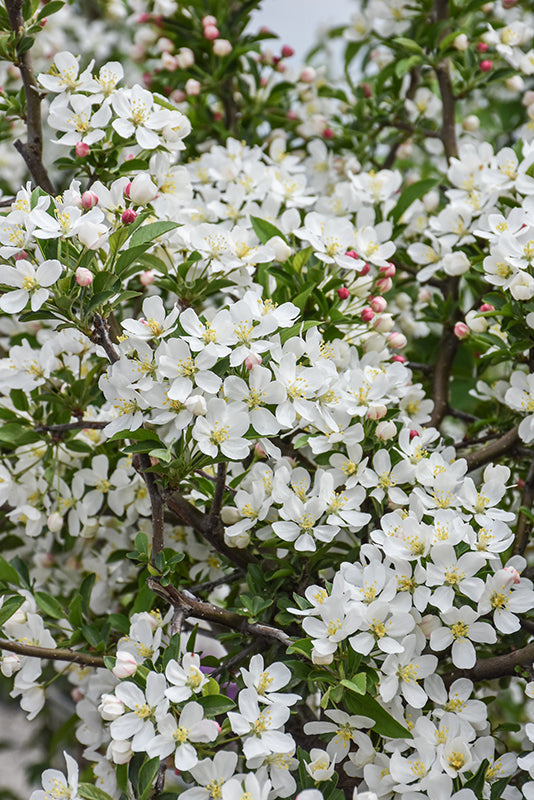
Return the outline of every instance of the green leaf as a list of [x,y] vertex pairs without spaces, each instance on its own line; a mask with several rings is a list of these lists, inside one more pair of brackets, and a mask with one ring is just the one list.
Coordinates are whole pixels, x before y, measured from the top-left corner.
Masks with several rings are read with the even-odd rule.
[[350,713],[363,715],[372,718],[375,722],[372,729],[381,735],[391,738],[413,738],[412,734],[380,705],[377,700],[369,695],[358,695],[357,697],[352,693],[346,694],[343,699]]
[[78,794],[85,800],[113,800],[108,793],[92,784],[86,783],[79,783],[78,786]]
[[20,596],[12,596],[4,603],[0,609],[0,627],[8,620],[9,620],[18,609],[25,602],[25,598]]
[[342,686],[359,695],[365,695],[366,689],[367,679],[365,673],[359,673],[350,680],[345,679],[341,680]]
[[38,605],[44,613],[53,618],[58,619],[64,618],[66,614],[59,602],[52,596],[44,592],[35,592],[35,599]]
[[130,248],[136,247],[143,244],[152,242],[162,235],[178,227],[178,223],[166,221],[159,221],[139,227],[132,236],[130,242]]
[[146,800],[151,791],[152,787],[160,766],[160,760],[157,756],[144,763],[140,770],[138,782],[139,800]]
[[288,654],[293,653],[300,653],[311,659],[311,654],[313,647],[312,641],[306,638],[305,639],[301,639],[294,642],[288,647],[287,652]]
[[414,55],[396,62],[395,67],[395,72],[396,76],[400,78],[408,72],[414,67],[422,63],[423,59],[422,55]]
[[279,236],[284,241],[286,241],[285,236],[273,225],[269,222],[260,218],[251,215],[250,219],[255,233],[262,244],[266,244],[269,240],[275,236]]
[[395,225],[398,222],[402,215],[411,205],[414,201],[419,199],[438,184],[438,179],[425,179],[416,182],[405,188],[401,194],[397,203],[389,215]]
[[89,611],[89,606],[91,594],[95,582],[96,576],[94,573],[87,575],[83,581],[80,587],[79,592],[82,602],[83,613],[87,615]]
[[4,558],[0,556],[0,580],[10,584],[20,585],[20,579],[18,574],[15,568],[8,563]]
[[198,698],[198,702],[202,705],[207,715],[215,716],[221,714],[226,713],[236,707],[235,702],[223,695],[206,695],[208,696]]
[[478,797],[482,796],[482,792],[485,784],[485,778],[489,765],[489,759],[484,759],[481,763],[476,773],[464,784],[464,788],[471,789]]

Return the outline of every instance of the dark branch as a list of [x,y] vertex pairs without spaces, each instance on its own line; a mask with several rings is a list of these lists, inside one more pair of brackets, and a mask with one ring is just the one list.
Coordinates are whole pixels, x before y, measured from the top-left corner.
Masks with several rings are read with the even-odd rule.
[[76,663],[86,666],[101,667],[105,667],[105,662],[103,657],[66,649],[60,649],[48,648],[0,639],[0,650],[4,650],[31,657]]
[[[530,518],[524,511],[520,510],[518,516],[515,539],[513,549],[514,554],[523,554],[527,548],[532,528],[532,522]],[[531,510],[534,502],[534,459],[532,459],[523,490],[521,500],[521,507]]]
[[116,363],[120,358],[116,350],[109,337],[107,324],[100,314],[95,314],[94,319],[94,329],[90,339],[95,343],[101,346],[105,351],[111,363]]
[[153,473],[149,471],[152,465],[149,457],[147,453],[143,453],[135,455],[133,462],[135,467],[141,474],[145,482],[151,503],[152,521],[152,562],[154,565],[157,555],[164,549],[164,506],[160,490]]
[[531,665],[534,658],[534,641],[522,648],[499,656],[478,660],[473,668],[468,670],[457,670],[448,675],[443,677],[446,686],[450,686],[453,682],[459,678],[465,677],[473,681],[478,681],[489,680],[497,678],[516,675],[516,667],[527,665]]
[[505,434],[490,444],[473,452],[466,456],[469,471],[477,468],[498,458],[513,448],[519,440],[518,429],[517,425]]

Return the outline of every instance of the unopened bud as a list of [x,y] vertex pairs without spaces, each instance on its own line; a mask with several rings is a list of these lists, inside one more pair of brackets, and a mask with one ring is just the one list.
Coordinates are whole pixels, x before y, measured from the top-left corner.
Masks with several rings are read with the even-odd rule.
[[55,533],[59,532],[63,526],[63,519],[62,515],[57,512],[53,512],[53,513],[49,515],[47,522],[48,529],[52,532]]
[[200,93],[201,89],[201,85],[199,81],[195,79],[191,78],[186,81],[185,87],[185,91],[188,96],[196,96]]
[[101,701],[98,707],[98,710],[103,720],[108,721],[112,721],[123,715],[125,711],[125,706],[115,695],[106,693],[101,696]]
[[217,20],[215,16],[211,15],[205,15],[202,19],[202,23],[203,27],[205,27],[209,25],[214,26],[218,25],[217,24]]
[[140,281],[143,286],[147,287],[153,283],[155,279],[155,273],[150,270],[142,272],[139,278]]
[[468,327],[465,323],[461,322],[457,322],[454,327],[454,334],[458,339],[462,340],[468,337],[470,332]]
[[190,395],[184,402],[185,407],[195,416],[204,416],[207,411],[207,404],[205,398],[201,395]]
[[77,157],[84,158],[88,155],[90,151],[90,147],[84,142],[78,142],[75,147],[75,154]]
[[268,241],[268,245],[272,248],[276,260],[281,263],[285,262],[291,256],[293,251],[285,241],[279,236],[274,236]]
[[106,758],[116,764],[125,764],[129,762],[133,755],[133,751],[131,747],[131,742],[128,740],[112,740],[108,746],[106,753]]
[[81,196],[81,205],[85,210],[89,210],[96,206],[98,202],[98,196],[94,192],[90,191],[85,191]]
[[19,671],[22,665],[20,655],[13,653],[9,653],[3,657],[0,661],[0,670],[3,675],[8,678],[12,677],[13,674]]
[[376,317],[373,323],[373,326],[375,330],[381,333],[388,333],[392,329],[394,325],[394,321],[392,315],[387,313],[380,316]]
[[293,56],[295,51],[292,47],[288,45],[284,45],[281,50],[281,54],[283,58],[288,58]]
[[480,42],[477,44],[477,48],[476,48],[479,53],[484,53],[488,51],[489,45],[485,42]]
[[308,66],[301,70],[300,76],[300,81],[304,83],[314,83],[316,76],[316,72],[314,68]]
[[337,289],[337,294],[340,300],[347,300],[350,295],[350,293],[346,286],[342,286]]
[[137,213],[132,209],[126,209],[123,213],[121,217],[122,222],[126,225],[133,223],[137,217]]
[[233,48],[231,44],[227,39],[217,38],[213,44],[213,50],[214,54],[220,57],[223,57],[231,53]]
[[493,62],[491,60],[487,59],[480,62],[480,70],[483,72],[490,72],[493,66]]
[[361,314],[362,319],[364,322],[368,322],[372,321],[375,315],[375,313],[371,307],[366,307],[362,309]]
[[134,675],[137,670],[138,665],[133,655],[128,652],[123,650],[118,650],[116,657],[116,663],[112,670],[113,675],[119,679],[123,679]]
[[459,51],[465,51],[469,45],[469,41],[467,36],[463,32],[454,39],[453,46]]
[[371,298],[370,304],[371,308],[377,313],[383,313],[386,309],[388,304],[386,300],[381,296]]
[[207,25],[204,27],[203,34],[205,39],[212,41],[218,38],[220,34],[219,29],[214,25]]
[[250,370],[255,366],[261,364],[263,359],[259,354],[255,353],[251,353],[244,359],[244,364],[247,369]]
[[389,346],[395,349],[401,349],[407,345],[407,339],[405,335],[397,331],[393,331],[389,333],[387,338]]
[[77,267],[75,274],[76,281],[79,286],[84,287],[91,285],[93,281],[93,273],[89,269],[81,267]]
[[520,573],[514,567],[510,566],[506,566],[503,570],[507,572],[512,576],[514,585],[515,584],[519,584],[521,579]]
[[392,287],[392,279],[389,277],[385,278],[381,278],[376,281],[376,289],[382,293],[387,293]]
[[387,407],[383,404],[373,404],[368,408],[366,416],[372,420],[378,420],[383,418],[387,413]]
[[480,126],[480,122],[479,118],[475,115],[468,115],[463,121],[462,126],[465,131],[472,132],[478,130]]
[[409,435],[410,440],[412,440],[415,438],[420,436],[420,434],[417,430],[413,429],[411,429]]
[[220,516],[223,524],[229,526],[235,524],[242,518],[237,508],[230,506],[226,506],[221,509]]
[[407,360],[405,356],[398,354],[394,354],[391,358],[392,361],[400,363],[406,363]]
[[137,175],[129,185],[129,196],[132,201],[139,205],[144,205],[151,202],[157,196],[158,190],[150,178],[147,174],[142,173]]
[[396,273],[396,268],[393,263],[389,263],[385,266],[380,267],[379,271],[384,277],[388,278],[392,278]]
[[488,303],[485,303],[480,306],[479,312],[484,313],[491,312],[495,310],[495,308],[492,304]]
[[378,423],[376,427],[375,434],[377,438],[386,441],[391,439],[395,437],[397,433],[396,427],[393,421],[389,420],[385,420]]

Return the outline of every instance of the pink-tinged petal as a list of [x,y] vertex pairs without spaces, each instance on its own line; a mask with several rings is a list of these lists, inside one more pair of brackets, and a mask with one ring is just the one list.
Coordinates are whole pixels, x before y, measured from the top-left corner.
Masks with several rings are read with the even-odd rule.
[[0,299],[0,309],[10,314],[17,313],[23,310],[27,303],[30,297],[29,293],[23,289],[22,289],[4,294]]

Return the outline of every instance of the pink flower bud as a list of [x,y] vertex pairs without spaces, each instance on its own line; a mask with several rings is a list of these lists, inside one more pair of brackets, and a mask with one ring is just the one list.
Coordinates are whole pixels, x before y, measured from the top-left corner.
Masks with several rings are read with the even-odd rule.
[[84,699],[85,696],[83,691],[78,687],[76,687],[71,690],[70,694],[72,699],[75,703],[77,703]]
[[305,67],[300,74],[300,81],[304,83],[314,83],[316,76],[316,70],[312,67]]
[[388,265],[380,267],[379,271],[382,273],[383,277],[387,277],[391,278],[396,274],[396,270],[395,266],[391,263],[388,264]]
[[287,120],[295,121],[299,119],[299,117],[298,113],[294,110],[289,110],[286,115]]
[[124,196],[129,199],[130,197],[130,192],[132,183],[131,181],[127,183],[124,188],[123,191]]
[[366,262],[363,267],[360,269],[358,274],[362,277],[366,276],[370,271],[370,265]]
[[121,217],[122,222],[126,225],[134,222],[138,214],[132,209],[126,209],[123,213]]
[[334,138],[334,132],[331,128],[327,127],[325,127],[322,133],[323,137],[326,139],[330,139]]
[[374,404],[369,407],[366,415],[368,419],[374,420],[378,420],[386,416],[387,412],[387,407],[383,404]]
[[378,296],[371,299],[370,304],[371,308],[377,313],[383,313],[386,309],[388,304],[386,300],[382,296]]
[[356,260],[360,259],[359,258],[359,256],[356,251],[352,250],[349,250],[345,252],[345,256],[347,256]]
[[487,303],[485,303],[481,305],[479,311],[482,313],[495,311],[495,307],[491,304]]
[[151,21],[151,14],[146,12],[138,15],[136,22],[139,24],[145,24]]
[[397,355],[393,355],[391,359],[392,361],[402,363],[406,363],[407,359],[403,356],[399,354],[395,354]]
[[170,97],[174,102],[179,103],[183,102],[186,98],[187,96],[184,91],[180,89],[176,89],[171,93]]
[[461,322],[457,322],[454,327],[454,334],[458,339],[462,340],[468,337],[470,332],[469,327],[465,323]]
[[84,158],[88,155],[90,151],[90,147],[84,142],[78,142],[75,147],[75,154],[77,157]]
[[295,51],[292,47],[288,45],[284,45],[281,50],[281,54],[283,58],[289,58],[293,56]]
[[24,260],[25,260],[29,257],[27,252],[23,250],[18,253],[14,255],[14,257],[15,261]]
[[350,295],[350,293],[348,289],[344,286],[341,287],[337,289],[337,294],[339,298],[339,299],[343,300],[347,299]]
[[63,519],[62,515],[57,512],[53,512],[53,513],[49,515],[47,522],[48,529],[52,532],[55,533],[59,532],[63,526]]
[[429,639],[432,632],[441,626],[440,620],[437,616],[429,614],[424,615],[421,620],[419,624],[421,630],[427,639]]
[[85,210],[89,210],[96,206],[98,202],[98,196],[94,192],[90,191],[85,191],[81,196],[81,205]]
[[490,72],[493,66],[493,62],[492,61],[488,59],[489,60],[483,60],[480,64],[480,68],[482,72]]
[[364,94],[364,97],[368,99],[372,96],[372,91],[370,85],[367,83],[363,83],[361,86],[362,89]]
[[209,25],[212,26],[216,26],[217,24],[217,20],[215,16],[211,15],[205,15],[202,19],[202,23],[203,27],[205,27]]
[[479,53],[483,53],[487,52],[488,48],[489,47],[487,43],[483,42],[479,42],[477,45],[477,50]]
[[75,277],[76,281],[79,286],[84,287],[91,285],[93,281],[93,274],[88,268],[78,267],[75,273]]
[[464,33],[460,33],[453,41],[453,45],[457,50],[461,52],[467,50],[469,43],[468,37]]
[[396,331],[391,331],[388,335],[387,339],[390,346],[395,349],[400,349],[406,346],[407,342],[407,339],[405,335],[401,333]]
[[245,359],[244,363],[247,369],[250,370],[256,365],[262,364],[262,357],[258,354],[254,353],[250,353]]
[[155,275],[153,271],[148,270],[140,274],[140,281],[143,286],[147,287],[153,283],[155,279]]
[[469,115],[463,120],[462,125],[463,129],[469,132],[473,132],[477,130],[480,126],[480,122],[479,118],[475,115]]
[[194,394],[189,396],[184,403],[185,407],[195,416],[204,416],[207,411],[207,404],[205,399],[202,395],[198,395]]
[[195,79],[191,78],[186,81],[185,87],[185,91],[188,96],[196,96],[200,93],[201,89],[201,83]]
[[383,441],[389,440],[396,436],[397,432],[396,426],[393,421],[389,420],[387,421],[385,420],[378,423],[376,427],[375,434],[377,438]]
[[376,283],[376,289],[382,293],[387,293],[392,287],[392,279],[389,277],[385,278],[380,278]]
[[117,653],[115,666],[113,667],[112,672],[119,680],[134,675],[137,670],[137,663],[133,655],[123,650],[119,650]]
[[164,53],[171,53],[174,48],[174,44],[170,39],[165,37],[160,37],[157,42],[157,48],[159,52]]
[[366,307],[362,309],[361,314],[362,319],[364,322],[368,322],[372,321],[375,315],[375,313],[371,307]]
[[519,572],[514,567],[510,566],[506,566],[505,568],[504,566],[504,571],[508,572],[512,577],[513,579],[513,583],[516,584],[520,583],[521,577]]
[[412,440],[415,438],[420,436],[419,432],[417,430],[413,429],[411,429],[409,435],[410,440]]
[[214,54],[222,58],[232,52],[232,45],[227,39],[217,38],[213,43],[213,50]]
[[262,458],[266,458],[266,453],[264,449],[261,445],[260,443],[256,443],[255,448],[254,446],[255,453],[258,457]]
[[203,35],[205,39],[212,41],[219,38],[220,33],[217,27],[213,25],[206,25],[204,28]]

